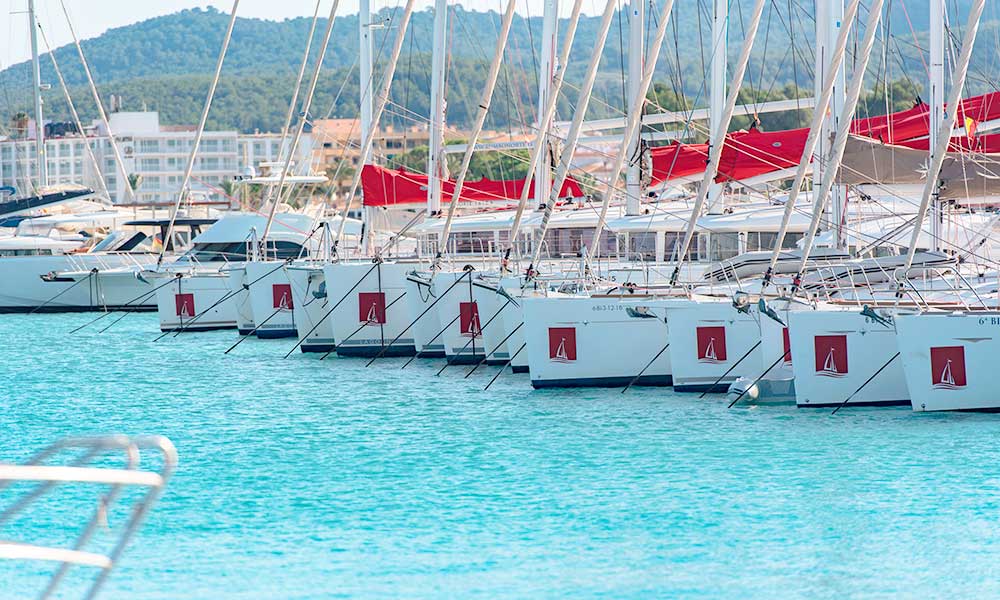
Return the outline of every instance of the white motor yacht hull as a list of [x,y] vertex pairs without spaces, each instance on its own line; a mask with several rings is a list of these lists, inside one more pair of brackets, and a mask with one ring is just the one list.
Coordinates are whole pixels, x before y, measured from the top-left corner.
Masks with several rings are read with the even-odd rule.
[[[155,310],[156,302],[152,294],[143,296],[153,290],[155,283],[136,276],[142,266],[150,266],[156,263],[155,255],[76,254],[68,255],[0,257],[0,313],[49,312],[74,312],[100,310]],[[59,274],[49,280],[42,279],[50,274]]]

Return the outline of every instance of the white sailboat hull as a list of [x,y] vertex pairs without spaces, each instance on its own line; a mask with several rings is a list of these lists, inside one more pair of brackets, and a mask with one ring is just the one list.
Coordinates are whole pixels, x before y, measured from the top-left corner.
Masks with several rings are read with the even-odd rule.
[[1000,397],[996,384],[997,357],[1000,353],[1000,312],[978,313],[929,313],[898,316],[896,322],[901,352],[901,360],[914,412],[944,411],[1000,411]]
[[[612,387],[625,386],[635,380],[645,366],[650,365],[634,383],[642,385],[671,385],[671,360],[669,350],[660,352],[668,341],[667,326],[663,319],[662,300],[650,299],[623,299],[615,297],[544,296],[523,299],[524,331],[531,383],[535,388],[556,387]],[[658,318],[637,318],[629,315],[628,308],[652,307]]]
[[247,292],[250,309],[255,326],[255,335],[262,339],[272,339],[293,337],[297,335],[294,308],[294,295],[288,273],[283,261],[252,261],[245,264],[245,279],[252,284]]
[[796,399],[798,407],[837,407],[850,397],[849,406],[876,406],[909,405],[909,395],[899,359],[891,360],[898,350],[897,338],[892,326],[875,322],[860,313],[860,308],[834,309],[796,311],[789,314],[789,328]]
[[236,308],[233,297],[229,293],[228,275],[217,271],[188,274],[178,277],[168,271],[155,280],[159,286],[163,277],[174,279],[171,283],[158,289],[156,295],[158,313],[161,331],[202,331],[237,328]]
[[759,345],[754,348],[760,339],[760,332],[757,321],[756,307],[750,307],[750,314],[738,312],[729,300],[672,300],[667,309],[674,390],[685,392],[726,392],[731,384],[741,376],[755,376],[759,374],[763,354]]
[[378,356],[412,356],[415,352],[413,333],[409,326],[412,320],[405,298],[407,273],[412,270],[412,265],[403,263],[342,262],[325,265],[324,270],[327,287],[328,301],[337,306],[330,315],[339,356],[373,357]]
[[330,311],[330,305],[326,287],[324,270],[320,267],[292,266],[287,271],[293,295],[294,307],[293,305],[294,318],[300,350],[305,353],[327,353],[335,350],[335,340]]

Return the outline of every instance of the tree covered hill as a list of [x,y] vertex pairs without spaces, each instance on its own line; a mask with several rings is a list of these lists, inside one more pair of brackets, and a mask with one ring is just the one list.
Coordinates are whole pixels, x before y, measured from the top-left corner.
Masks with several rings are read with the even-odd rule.
[[[111,93],[122,98],[126,109],[159,109],[164,124],[196,123],[229,16],[213,9],[192,9],[111,30],[82,44],[106,104]],[[235,29],[209,126],[247,131],[280,129],[312,19],[299,17],[280,21],[240,18]],[[773,0],[766,11],[744,87],[750,101],[795,95],[797,86],[811,93],[814,44],[811,2],[799,0]],[[678,2],[657,72],[658,98],[669,98],[670,108],[705,104],[705,73],[709,59],[709,1]],[[448,120],[458,127],[472,121],[487,64],[492,56],[500,20],[498,13],[468,11],[456,6],[451,24]],[[517,126],[532,119],[542,16],[515,19],[489,126],[498,129]],[[415,12],[397,72],[388,120],[399,126],[411,125],[428,115],[432,11]],[[312,116],[356,116],[359,85],[356,68],[358,38],[356,14],[337,18]],[[908,90],[920,89],[925,78],[917,46],[926,43],[926,0],[891,0],[888,26],[895,35],[882,45],[878,62],[886,80],[903,79]],[[594,117],[616,114],[622,107],[627,25],[616,17],[603,54],[600,75],[590,110]],[[1,71],[0,124],[6,125],[14,113],[30,108],[30,69],[26,62]],[[562,116],[567,118],[596,36],[600,17],[583,17],[569,65]],[[997,19],[1000,8],[988,8],[969,85],[973,90],[992,89],[991,68],[997,57]],[[83,119],[96,116],[74,48],[67,45],[54,51]],[[45,95],[47,118],[67,119],[69,112],[47,56],[43,58],[43,80],[53,86]],[[392,24],[401,11],[394,7],[378,13],[389,25],[376,30],[375,44],[380,71],[397,30]],[[742,24],[749,16],[750,0],[734,0],[731,15],[731,53],[737,53]],[[964,16],[971,0],[949,1],[949,10]],[[315,58],[325,22],[320,22],[311,53]]]

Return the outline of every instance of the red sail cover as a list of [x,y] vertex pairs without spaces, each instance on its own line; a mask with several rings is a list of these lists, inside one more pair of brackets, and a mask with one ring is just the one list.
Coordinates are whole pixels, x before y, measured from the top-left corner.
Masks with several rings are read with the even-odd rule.
[[669,180],[673,180],[697,175],[705,171],[708,158],[708,144],[683,144],[678,141],[667,146],[651,148],[652,164],[652,180],[654,184]]
[[755,129],[748,131],[729,133],[721,158],[716,182],[721,183],[730,180],[738,181],[797,166],[801,158],[809,132],[808,128],[771,132],[762,132]]
[[[763,132],[756,130],[729,133],[721,157],[716,181],[741,180],[796,166],[804,150],[808,129],[788,130],[790,131]],[[654,183],[697,175],[704,172],[708,156],[708,144],[681,144],[675,143],[668,146],[652,148],[652,179]]]
[[[365,206],[389,206],[401,204],[415,204],[426,203],[427,199],[428,176],[407,171],[403,169],[396,170],[372,165],[364,165],[361,180]],[[527,180],[493,180],[485,179],[477,181],[465,181],[459,201],[464,202],[493,202],[519,199]],[[584,195],[578,183],[568,176],[560,194],[560,198],[571,198],[580,197]],[[442,187],[442,201],[449,202],[455,188],[455,180],[444,180]],[[529,191],[529,200],[534,198],[533,186]]]

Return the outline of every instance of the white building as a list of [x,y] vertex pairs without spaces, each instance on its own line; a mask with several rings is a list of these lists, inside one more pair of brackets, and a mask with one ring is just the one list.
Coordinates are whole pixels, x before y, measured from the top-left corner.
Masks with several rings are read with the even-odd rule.
[[[129,202],[126,176],[141,175],[135,199],[140,204],[171,204],[176,201],[195,137],[195,128],[160,125],[158,112],[117,112],[110,115],[110,124],[121,153],[127,175],[123,175],[117,167],[107,131],[99,121],[86,131],[86,137],[75,135],[47,139],[45,145],[49,184],[74,183],[100,189],[93,163],[87,153],[85,144],[90,144],[107,185],[112,201],[121,204]],[[260,163],[278,161],[283,139],[277,134],[240,134],[234,131],[206,131],[203,135],[192,175],[191,189],[211,201],[226,201],[222,184]],[[35,143],[33,139],[8,140],[0,140],[0,185],[14,187],[19,195],[30,193],[36,181],[35,158]],[[306,134],[300,142],[294,161],[296,173],[308,172],[313,150],[311,136]]]

